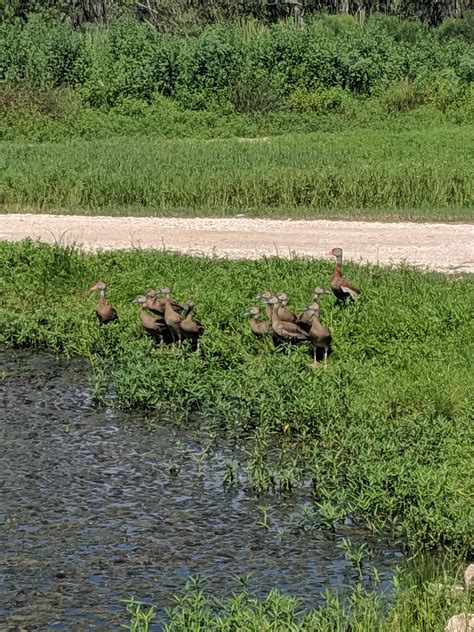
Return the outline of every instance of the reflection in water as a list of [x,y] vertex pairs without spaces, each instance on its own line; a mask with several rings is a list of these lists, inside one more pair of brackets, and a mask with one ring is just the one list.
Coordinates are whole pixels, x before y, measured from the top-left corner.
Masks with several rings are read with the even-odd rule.
[[[248,587],[261,596],[274,586],[284,592],[303,597],[309,606],[318,602],[326,588],[342,591],[354,581],[354,571],[338,547],[343,536],[349,536],[358,544],[364,536],[346,528],[332,538],[323,532],[299,533],[287,528],[290,515],[311,498],[307,490],[285,496],[253,497],[242,484],[229,491],[223,488],[227,460],[243,457],[243,449],[219,440],[200,470],[196,462],[210,440],[200,429],[181,430],[169,424],[160,424],[152,431],[147,431],[144,415],[96,409],[89,397],[86,368],[80,363],[61,364],[48,355],[6,351],[0,355],[0,392],[1,496],[0,519],[0,618],[9,629],[110,630],[127,621],[121,600],[133,597],[154,602],[162,610],[191,574],[206,578],[209,592],[223,596],[239,588],[235,576],[249,576]],[[396,546],[375,546],[371,563],[388,576],[402,555]],[[257,525],[261,504],[267,504],[272,528],[268,530]]]

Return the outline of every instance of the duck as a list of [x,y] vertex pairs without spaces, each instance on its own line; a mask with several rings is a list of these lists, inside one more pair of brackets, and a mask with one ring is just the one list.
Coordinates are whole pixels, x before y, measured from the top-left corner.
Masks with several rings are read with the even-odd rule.
[[[252,332],[255,336],[260,337],[264,336],[272,332],[272,328],[270,320],[258,322],[260,315],[260,309],[256,306],[252,306],[244,312],[244,316],[251,316],[250,324],[250,328]],[[273,312],[273,308],[270,304],[270,308]]]
[[[311,327],[312,319],[312,314],[305,308],[298,317],[298,324],[304,329],[309,331]],[[320,296],[327,294],[331,294],[331,291],[327,289],[320,286],[316,286],[313,290],[312,297],[312,304],[320,305]]]
[[185,312],[180,324],[180,328],[185,337],[191,340],[196,349],[199,347],[199,339],[202,335],[204,331],[203,325],[193,317],[194,302],[192,299],[188,299],[185,306]]
[[268,320],[271,321],[273,312],[273,307],[267,301],[270,299],[274,296],[272,292],[268,290],[262,290],[264,291],[259,292],[256,297],[264,302],[265,306],[265,313]]
[[173,308],[171,296],[171,289],[167,286],[159,289],[165,300],[164,319],[167,326],[171,333],[174,342],[178,341],[178,348],[180,348],[183,337],[181,327],[182,318],[178,312]]
[[355,286],[342,275],[342,262],[343,252],[341,248],[335,247],[325,255],[336,257],[336,266],[331,279],[331,289],[337,300],[336,302],[341,305],[345,305],[348,298],[351,302],[358,297],[361,293],[360,289]]
[[296,323],[298,319],[297,315],[286,308],[289,299],[287,294],[285,292],[281,292],[275,295],[279,302],[277,309],[277,314],[280,321]]
[[[309,335],[300,327],[296,323],[288,322],[280,320],[278,311],[279,303],[279,299],[275,296],[268,300],[268,304],[272,305],[272,319],[271,324],[273,332],[280,341],[287,342],[294,344],[309,342]],[[288,355],[290,350],[288,347]]]
[[107,287],[106,283],[100,281],[93,285],[90,289],[91,292],[95,291],[99,291],[99,298],[98,303],[96,309],[96,314],[99,321],[101,325],[104,325],[114,321],[118,321],[118,314],[116,310],[107,303],[106,298],[106,293]]
[[330,351],[332,336],[330,330],[320,322],[320,307],[318,303],[314,302],[310,305],[306,306],[305,310],[311,319],[311,328],[308,334],[310,340],[313,347],[313,362],[311,366],[316,369],[319,365],[317,358],[317,349],[324,349],[324,368],[327,368],[327,358]]
[[138,295],[132,302],[141,305],[141,309],[139,315],[142,326],[146,333],[162,345],[163,343],[172,341],[170,333],[163,319],[150,314],[148,311],[148,299],[146,295]]

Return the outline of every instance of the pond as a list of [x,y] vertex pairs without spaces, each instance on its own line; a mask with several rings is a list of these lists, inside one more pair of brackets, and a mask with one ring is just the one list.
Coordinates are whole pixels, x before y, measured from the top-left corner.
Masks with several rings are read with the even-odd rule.
[[[320,603],[327,588],[347,592],[357,576],[340,545],[344,536],[356,543],[368,542],[372,550],[371,564],[384,576],[380,589],[386,589],[395,566],[403,560],[402,545],[385,541],[375,542],[349,524],[338,529],[336,535],[320,530],[303,531],[290,528],[292,517],[311,502],[310,488],[284,495],[256,496],[243,481],[229,489],[223,485],[229,459],[245,459],[245,447],[220,437],[209,452],[209,436],[202,424],[192,423],[184,427],[163,420],[150,428],[145,413],[127,413],[111,408],[96,408],[89,392],[87,366],[80,361],[62,362],[47,354],[18,351],[0,352],[0,440],[1,444],[0,517],[0,618],[9,630],[110,630],[128,622],[122,600],[132,597],[156,604],[161,612],[192,575],[202,577],[209,593],[225,596],[240,588],[237,577],[247,577],[248,587],[261,597],[272,588],[303,598],[308,607]],[[262,526],[262,505],[268,506],[269,529]]]

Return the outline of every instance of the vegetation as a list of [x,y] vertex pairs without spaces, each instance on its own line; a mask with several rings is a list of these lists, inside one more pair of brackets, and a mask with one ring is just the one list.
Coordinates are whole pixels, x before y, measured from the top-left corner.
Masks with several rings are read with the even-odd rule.
[[304,135],[283,136],[252,143],[237,139],[223,139],[217,143],[198,139],[128,141],[124,139],[32,144],[20,147],[14,143],[4,143],[4,165],[0,195],[1,204],[8,209],[25,208],[44,211],[61,208],[69,212],[126,214],[193,215],[198,214],[227,215],[244,210],[256,215],[292,215],[369,217],[373,218],[400,217],[415,219],[468,219],[471,215],[473,188],[466,131],[452,125],[442,125],[435,130],[322,132]]
[[[364,297],[348,310],[336,308],[331,297],[322,298],[322,319],[333,332],[334,348],[327,371],[310,369],[310,354],[300,347],[288,357],[253,337],[243,314],[259,289],[287,290],[295,309],[306,304],[314,284],[328,284],[333,263],[299,259],[289,261],[272,258],[256,262],[219,260],[137,250],[86,255],[71,248],[24,243],[0,245],[0,279],[1,283],[0,342],[8,346],[45,348],[68,355],[79,354],[91,362],[91,384],[97,401],[103,401],[111,382],[119,405],[128,409],[140,407],[185,424],[196,418],[204,420],[212,434],[222,430],[237,439],[251,437],[250,483],[255,492],[285,492],[311,481],[316,512],[315,525],[333,531],[346,516],[377,533],[387,530],[406,539],[411,547],[438,547],[444,544],[462,552],[473,547],[469,497],[472,482],[468,446],[474,445],[472,433],[472,321],[470,311],[473,277],[455,278],[405,268],[386,269],[347,264],[347,274],[362,290]],[[140,327],[136,306],[129,302],[141,290],[169,283],[178,299],[195,298],[197,316],[205,326],[201,352],[173,348],[155,349]],[[94,298],[87,289],[100,278],[110,284],[110,302],[119,311],[120,321],[101,328],[95,320]],[[281,453],[276,461],[270,449],[276,437],[281,437]]]
[[345,20],[324,16],[309,22],[303,30],[281,23],[266,27],[256,24],[219,24],[207,27],[198,37],[187,38],[159,33],[149,25],[130,19],[112,21],[107,27],[92,27],[80,34],[61,22],[49,23],[34,17],[26,23],[6,22],[0,25],[0,81],[5,85],[27,85],[38,90],[69,86],[77,91],[84,103],[94,107],[126,106],[130,99],[149,104],[157,94],[171,98],[183,109],[249,113],[293,109],[307,111],[325,111],[343,106],[346,99],[380,94],[390,85],[405,81],[405,89],[416,103],[406,102],[405,107],[433,102],[441,108],[469,105],[472,116],[472,45],[458,34],[447,36],[441,28],[429,29],[420,23],[409,23],[378,14],[362,25],[351,18]]
[[[0,138],[2,142],[0,169],[0,205],[6,210],[64,208],[77,211],[228,214],[242,208],[256,214],[343,215],[418,218],[462,219],[472,210],[472,157],[468,151],[474,107],[472,48],[468,37],[440,25],[437,29],[376,14],[362,25],[351,17],[324,16],[308,20],[303,30],[281,22],[273,25],[222,23],[209,26],[193,39],[161,32],[128,16],[78,32],[65,22],[33,16],[26,22],[6,21],[0,25]],[[242,137],[261,141],[244,143]]]
[[[305,611],[300,600],[273,590],[261,600],[244,587],[228,599],[219,599],[207,595],[198,581],[190,580],[185,587],[182,595],[176,596],[174,605],[166,610],[167,618],[162,623],[165,632],[209,630],[215,632],[233,630],[273,630],[277,632],[294,632],[298,631],[339,632],[349,629],[358,632],[409,632],[442,631],[448,618],[454,614],[472,611],[472,595],[460,592],[456,588],[455,578],[460,576],[459,570],[450,565],[450,572],[438,569],[431,563],[417,561],[417,566],[411,564],[404,572],[400,571],[393,581],[394,595],[386,596],[376,591],[380,578],[374,577],[373,590],[363,590],[358,583],[349,598],[345,599],[327,592],[324,606]],[[135,632],[146,632],[157,615],[155,609],[131,600],[126,607],[130,615],[130,631]]]
[[[82,27],[87,23],[96,21],[105,22],[121,14],[128,13],[164,31],[177,31],[190,34],[194,33],[205,25],[216,21],[251,18],[266,22],[287,17],[291,12],[291,5],[285,0],[252,0],[245,2],[241,0],[157,0],[147,0],[143,2],[136,0],[2,0],[0,7],[0,17],[20,17],[24,19],[34,12],[72,22],[76,27]],[[444,18],[460,18],[469,6],[469,0],[406,0],[402,2],[397,0],[300,0],[300,7],[304,8],[305,15],[310,16],[316,12],[325,11],[331,13],[354,14],[363,20],[368,13],[382,12],[404,18],[416,18],[424,20],[431,24],[437,24]]]

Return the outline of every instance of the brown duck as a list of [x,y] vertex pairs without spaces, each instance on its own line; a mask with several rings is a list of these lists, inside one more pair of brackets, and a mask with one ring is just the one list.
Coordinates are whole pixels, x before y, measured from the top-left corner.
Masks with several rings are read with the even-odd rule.
[[171,335],[163,319],[150,314],[148,311],[148,299],[146,295],[139,295],[131,302],[141,304],[141,309],[139,315],[142,327],[146,332],[149,335],[161,344],[164,342],[168,342],[172,341]]
[[342,275],[342,260],[343,252],[341,248],[333,248],[330,252],[326,253],[329,256],[336,256],[336,266],[331,281],[331,287],[333,292],[336,297],[338,303],[345,305],[348,298],[351,301],[355,299],[360,293],[360,289],[355,286]]
[[[257,306],[253,306],[244,312],[244,316],[251,316],[250,324],[250,328],[253,334],[258,337],[261,337],[272,332],[271,322],[269,320],[258,322],[260,314],[260,310]],[[273,313],[273,307],[267,304],[272,311]]]
[[273,312],[273,308],[267,301],[273,297],[273,293],[267,290],[265,290],[257,294],[257,298],[261,300],[265,303],[265,313],[268,320],[271,321]]
[[317,356],[318,349],[324,349],[324,368],[327,368],[327,357],[331,346],[332,338],[330,330],[320,322],[320,308],[318,303],[314,302],[305,309],[311,319],[311,328],[308,334],[313,348],[313,362],[312,367],[316,368],[319,366]]
[[298,319],[297,315],[286,308],[289,299],[287,294],[283,292],[276,294],[276,298],[278,299],[279,303],[277,310],[278,320],[285,322],[297,323]]
[[96,309],[97,318],[99,319],[100,324],[107,324],[113,321],[118,320],[118,315],[116,310],[108,304],[105,297],[107,286],[104,282],[98,282],[90,288],[90,291],[100,291],[98,303]]
[[193,314],[194,302],[191,298],[186,303],[184,316],[180,323],[180,328],[185,337],[189,339],[195,344],[195,348],[199,348],[199,339],[202,335],[204,331],[203,325],[195,319]]
[[[312,314],[306,308],[298,317],[298,325],[305,329],[309,331],[312,323]],[[325,294],[331,294],[331,291],[328,290],[317,285],[313,290],[312,303],[319,305],[320,297]]]
[[277,297],[273,297],[268,300],[268,304],[272,305],[273,312],[272,313],[272,329],[277,338],[281,341],[296,344],[310,341],[309,340],[309,335],[300,327],[296,323],[288,322],[280,320],[278,310],[279,304],[279,300]]
[[164,287],[159,289],[163,295],[165,302],[164,320],[170,331],[174,342],[178,341],[178,348],[180,347],[183,335],[181,328],[181,324],[182,318],[178,312],[173,308],[171,300],[171,289],[168,287]]
[[[158,298],[159,291],[153,289],[149,289],[145,294],[148,300],[147,304],[147,308],[155,314],[164,316],[165,307],[167,298]],[[185,307],[179,304],[170,296],[169,299],[173,308],[176,312],[181,313],[185,310]]]

